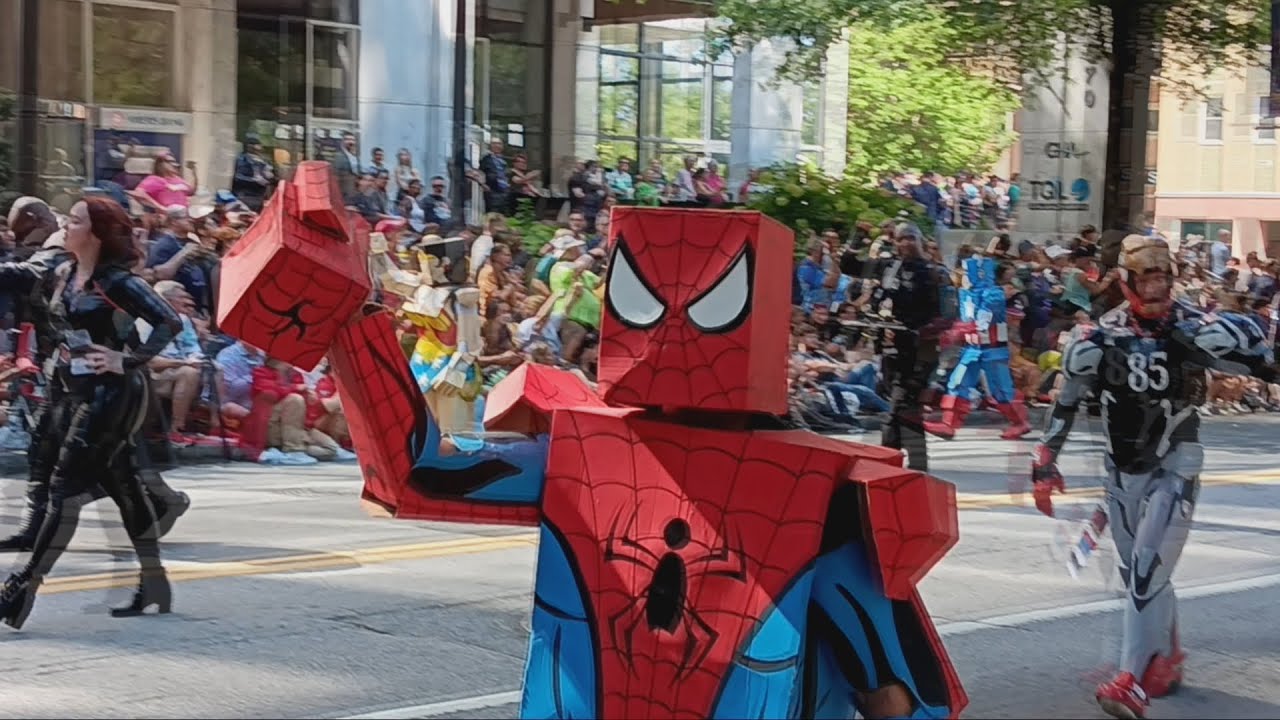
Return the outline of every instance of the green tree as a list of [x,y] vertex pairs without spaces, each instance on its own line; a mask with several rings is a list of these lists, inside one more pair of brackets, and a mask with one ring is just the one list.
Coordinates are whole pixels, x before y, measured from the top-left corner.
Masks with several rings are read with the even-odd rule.
[[948,51],[963,42],[941,11],[933,11],[924,19],[883,30],[869,25],[852,28],[848,38],[850,49],[847,174],[863,181],[890,170],[934,170],[948,174],[963,170],[985,171],[1012,142],[1015,136],[1006,130],[1007,114],[1018,107],[1019,96],[1005,85],[950,62]]
[[1127,183],[1124,178],[1141,178],[1148,163],[1143,142],[1127,142],[1128,135],[1142,137],[1148,129],[1148,94],[1153,76],[1187,94],[1195,93],[1199,79],[1218,69],[1230,71],[1260,61],[1255,50],[1269,41],[1268,0],[951,0],[942,3],[930,0],[715,0],[717,13],[727,19],[717,38],[724,44],[747,46],[766,38],[784,38],[793,41],[782,73],[793,78],[818,77],[828,48],[842,40],[847,29],[865,28],[885,33],[929,19],[940,10],[958,43],[947,50],[950,62],[988,76],[1020,95],[1030,85],[1043,83],[1059,70],[1059,45],[1063,38],[1092,59],[1106,59],[1111,67],[1107,172],[1104,211],[1108,224],[1134,221],[1144,192],[1140,182]]
[[[828,177],[813,165],[783,163],[764,169],[759,180],[764,191],[752,194],[748,207],[759,211],[792,228],[801,239],[810,231],[821,232],[829,228],[846,233],[856,222],[866,222],[877,225],[887,219],[902,217],[922,225],[925,220],[918,205],[857,180]],[[800,239],[796,247],[797,256],[804,254],[806,244]]]

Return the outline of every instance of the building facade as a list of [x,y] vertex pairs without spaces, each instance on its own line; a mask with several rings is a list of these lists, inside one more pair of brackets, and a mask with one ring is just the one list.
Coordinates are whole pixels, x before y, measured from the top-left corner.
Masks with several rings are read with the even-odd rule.
[[[655,156],[672,169],[686,153],[720,161],[734,185],[750,168],[805,157],[836,173],[843,168],[848,51],[833,52],[828,79],[809,88],[769,81],[780,51],[766,43],[747,54],[709,57],[704,4],[667,0],[621,5],[600,0],[0,0],[0,187],[16,189],[22,159],[35,165],[35,192],[68,201],[84,186],[144,175],[153,156],[163,150],[194,164],[204,188],[227,188],[245,135],[257,135],[281,170],[335,152],[345,132],[356,133],[362,161],[378,146],[391,164],[400,149],[407,149],[422,174],[459,178],[460,158],[474,165],[494,137],[526,155],[553,191],[561,192],[575,161],[597,157],[608,165],[624,156],[643,163]],[[20,95],[34,84],[38,117],[34,139],[20,133]],[[34,48],[22,33],[28,12],[35,12],[38,31]]]
[[1269,115],[1270,75],[1266,68],[1258,67],[1234,74],[1219,73],[1207,79],[1203,99],[1186,100],[1167,90],[1162,93],[1161,107],[1164,111],[1159,125],[1158,170],[1154,221],[1159,229],[1178,239],[1197,234],[1211,240],[1222,228],[1233,233],[1233,254],[1241,258],[1253,251],[1280,258],[1280,170],[1277,166],[1276,129],[1261,122]]

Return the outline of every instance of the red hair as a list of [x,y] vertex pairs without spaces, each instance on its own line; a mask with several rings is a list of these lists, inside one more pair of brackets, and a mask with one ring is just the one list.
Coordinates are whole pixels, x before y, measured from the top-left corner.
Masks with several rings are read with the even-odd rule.
[[110,264],[132,265],[138,258],[132,238],[133,225],[129,217],[119,203],[105,197],[91,196],[82,200],[86,205],[92,234],[100,241],[99,263],[103,265]]

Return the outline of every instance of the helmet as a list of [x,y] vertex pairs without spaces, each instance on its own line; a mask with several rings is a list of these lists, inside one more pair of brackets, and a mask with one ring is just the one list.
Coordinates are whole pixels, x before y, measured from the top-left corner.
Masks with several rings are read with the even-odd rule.
[[1155,272],[1163,273],[1171,282],[1173,266],[1168,245],[1162,238],[1132,234],[1123,239],[1120,250],[1119,265],[1121,273],[1121,289],[1132,311],[1140,317],[1151,319],[1159,317],[1167,310],[1172,294],[1172,284],[1169,282],[1167,294],[1163,297],[1143,296],[1137,290],[1137,281],[1148,273]]
[[996,262],[993,258],[978,256],[973,256],[964,260],[965,276],[969,287],[975,289],[989,288],[995,285],[997,280],[996,274],[997,270]]

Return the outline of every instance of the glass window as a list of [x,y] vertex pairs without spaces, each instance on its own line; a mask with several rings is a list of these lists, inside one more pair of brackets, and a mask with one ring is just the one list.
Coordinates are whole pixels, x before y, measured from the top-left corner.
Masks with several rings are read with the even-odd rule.
[[1270,96],[1261,96],[1256,99],[1256,116],[1257,124],[1256,139],[1262,141],[1274,141],[1276,137],[1276,132],[1274,124],[1275,121],[1272,115],[1271,100]]
[[282,173],[307,156],[306,137],[306,86],[305,82],[306,24],[302,20],[248,16],[241,14],[238,19],[237,106],[237,137],[243,137],[247,131],[257,134]]
[[356,120],[356,64],[358,56],[356,29],[311,25],[313,53],[312,80],[312,114],[317,117],[351,120]]
[[601,51],[628,52],[637,52],[639,48],[638,35],[638,26],[634,24],[606,25],[599,29],[599,42]]
[[717,65],[713,69],[711,118],[710,137],[714,140],[730,140],[731,126],[733,79],[733,67]]
[[698,19],[680,19],[674,20],[645,23],[643,31],[643,52],[675,59],[704,61],[706,54],[706,38],[705,21]]
[[542,45],[545,41],[547,5],[545,0],[521,0],[514,2],[507,0],[476,0],[477,36],[491,39],[517,43]]
[[602,139],[595,146],[597,158],[603,167],[614,168],[618,159],[627,158],[633,160],[633,170],[634,172],[637,147],[637,143],[633,141],[613,140],[606,140]]
[[[1181,220],[1181,235],[1184,239],[1192,235],[1198,235],[1204,238],[1209,243],[1215,241],[1220,230],[1232,231],[1233,227],[1231,220]],[[1204,247],[1202,251],[1208,253],[1208,248]]]
[[18,84],[18,67],[21,49],[20,17],[20,0],[0,0],[0,93],[16,92]]
[[1224,101],[1222,97],[1214,97],[1206,100],[1202,106],[1203,114],[1201,132],[1201,140],[1214,142],[1223,140],[1223,125]]
[[84,102],[85,98],[83,15],[85,4],[79,0],[42,0],[38,3],[40,8],[39,47],[57,50],[40,53],[39,76],[39,91],[42,98]]
[[[489,100],[490,106],[488,123],[495,131],[502,132],[509,123],[523,125],[526,142],[533,140],[533,136],[541,134],[543,126],[544,87],[542,62],[544,51],[542,47],[493,42],[490,44],[489,67]],[[539,155],[530,153],[530,163],[538,163],[544,159]]]
[[636,82],[639,78],[639,60],[635,58],[601,53],[600,59],[600,79],[602,83],[627,82]]
[[312,19],[355,25],[359,24],[359,0],[308,0],[305,16]]
[[599,89],[599,132],[605,135],[618,135],[634,137],[637,135],[639,108],[639,93],[637,84],[616,84],[606,85],[602,84]]
[[660,90],[660,117],[659,132],[664,137],[686,139],[700,139],[704,137],[703,126],[703,98],[704,76],[703,67],[698,64],[667,61],[662,63],[662,74]]
[[823,104],[823,90],[820,83],[815,87],[804,87],[802,91],[802,106],[801,143],[808,145],[822,145],[821,135]]
[[175,105],[173,93],[175,13],[170,11],[103,4],[93,4],[94,101],[99,104],[112,105],[167,107]]

